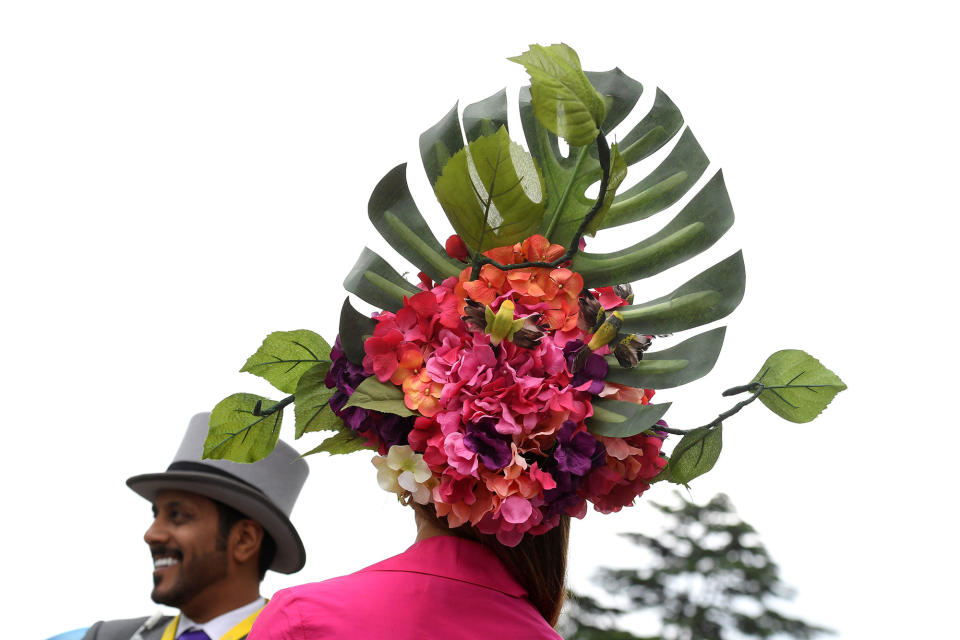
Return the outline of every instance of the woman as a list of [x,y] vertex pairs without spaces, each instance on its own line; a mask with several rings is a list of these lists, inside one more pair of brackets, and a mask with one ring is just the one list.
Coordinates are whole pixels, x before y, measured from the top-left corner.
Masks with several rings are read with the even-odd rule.
[[261,614],[250,635],[250,640],[283,640],[323,638],[390,638],[398,640],[432,638],[459,640],[502,638],[553,639],[561,638],[552,628],[557,620],[563,600],[569,520],[565,515],[560,524],[542,535],[527,536],[515,547],[507,547],[466,525],[451,530],[437,517],[432,505],[416,505],[417,540],[406,552],[350,575],[280,591]]
[[[373,461],[380,486],[416,508],[418,533],[416,543],[405,553],[351,575],[280,592],[261,615],[250,636],[254,640],[348,637],[488,639],[494,634],[511,638],[559,638],[554,629],[563,599],[569,516],[583,517],[590,502],[600,512],[618,511],[645,491],[667,462],[659,454],[664,434],[655,429],[623,437],[596,436],[587,429],[595,394],[645,405],[653,392],[604,382],[607,366],[601,348],[588,344],[592,329],[578,327],[627,302],[628,291],[587,292],[581,304],[582,283],[567,270],[535,267],[511,277],[541,278],[547,292],[536,298],[529,287],[517,295],[515,281],[490,275],[489,292],[450,278],[406,299],[400,310],[376,314],[372,333],[348,355],[351,343],[336,340],[325,380],[329,407],[345,426],[340,437],[379,450]],[[564,249],[537,235],[506,250],[518,262],[558,255]],[[495,310],[468,297],[494,295],[494,284],[502,299]],[[538,309],[558,311],[544,321]]]

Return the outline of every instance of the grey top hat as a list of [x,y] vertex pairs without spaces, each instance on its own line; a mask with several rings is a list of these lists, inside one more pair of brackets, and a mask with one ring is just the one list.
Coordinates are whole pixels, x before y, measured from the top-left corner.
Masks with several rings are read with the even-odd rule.
[[277,553],[270,569],[287,574],[298,572],[305,564],[305,548],[290,519],[291,512],[309,472],[308,465],[291,446],[280,440],[271,455],[259,461],[247,464],[223,460],[202,459],[203,445],[207,435],[210,413],[200,413],[192,418],[179,449],[165,472],[139,475],[129,478],[126,484],[135,492],[152,502],[160,490],[180,490],[198,494],[228,505],[248,517],[258,522],[276,543]]

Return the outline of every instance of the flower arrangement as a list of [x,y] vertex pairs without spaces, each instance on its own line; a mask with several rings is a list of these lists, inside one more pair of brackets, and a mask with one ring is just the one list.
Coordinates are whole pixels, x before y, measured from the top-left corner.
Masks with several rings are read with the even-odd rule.
[[[521,113],[530,152],[509,139],[504,92],[463,109],[463,133],[456,108],[420,138],[423,164],[454,233],[441,246],[411,199],[402,164],[382,179],[369,201],[370,220],[391,246],[420,269],[419,284],[410,284],[377,254],[365,249],[344,283],[347,290],[376,307],[367,315],[345,301],[334,346],[308,330],[272,333],[242,367],[290,395],[279,401],[241,392],[225,399],[213,410],[204,455],[247,462],[266,456],[276,444],[284,408],[294,403],[296,437],[315,431],[334,432],[310,453],[338,454],[374,448],[378,483],[405,502],[430,503],[452,528],[468,524],[509,546],[553,528],[564,514],[583,518],[589,503],[606,514],[630,505],[657,480],[685,484],[712,468],[721,451],[722,422],[757,398],[781,417],[797,422],[813,420],[846,385],[802,350],[783,350],[770,357],[752,381],[724,393],[751,395],[703,427],[673,430],[662,419],[670,404],[651,404],[655,390],[680,386],[709,373],[719,355],[725,328],[714,328],[661,351],[649,350],[658,335],[684,331],[725,317],[743,296],[744,268],[739,251],[665,296],[636,305],[630,281],[652,276],[709,248],[732,225],[733,215],[720,173],[699,185],[707,160],[669,99],[659,92],[651,112],[616,144],[608,145],[604,132],[616,126],[636,103],[642,87],[617,70],[601,74],[583,73],[577,55],[567,45],[535,46],[514,60],[527,68],[532,85],[521,93]],[[700,189],[668,224],[652,236],[613,254],[587,254],[584,237],[661,212],[694,188]],[[669,156],[646,178],[618,194],[629,168],[680,134]],[[668,456],[662,446],[670,434],[682,436]],[[560,152],[558,137],[569,143],[570,154]],[[596,198],[585,194],[596,183]]]
[[[334,345],[326,386],[337,389],[329,404],[346,424],[381,454],[374,458],[381,487],[435,508],[454,528],[467,522],[509,546],[517,544],[525,533],[536,534],[554,527],[563,513],[583,517],[587,500],[602,512],[618,511],[645,491],[667,462],[659,453],[666,432],[656,429],[624,439],[591,434],[586,426],[595,396],[647,405],[654,392],[605,381],[611,340],[599,338],[607,316],[629,302],[611,287],[584,290],[582,277],[567,268],[530,267],[505,271],[488,263],[473,280],[466,264],[460,275],[435,284],[423,275],[422,291],[406,299],[399,311],[378,313],[372,336],[365,340],[362,367],[352,364],[338,345]],[[565,249],[536,234],[516,245],[491,249],[485,254],[501,264],[550,260],[563,255]],[[382,412],[349,403],[358,388],[367,393],[390,394],[390,385],[402,390],[402,404],[412,415]],[[636,360],[652,336],[620,336],[618,342]],[[447,245],[463,247],[459,236],[452,236]],[[618,292],[629,297],[629,287]]]

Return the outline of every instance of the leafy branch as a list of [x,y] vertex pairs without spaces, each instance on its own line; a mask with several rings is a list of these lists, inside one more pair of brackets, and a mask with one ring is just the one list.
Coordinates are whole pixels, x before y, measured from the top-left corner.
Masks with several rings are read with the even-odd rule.
[[693,429],[678,429],[657,425],[656,430],[683,437],[674,449],[667,466],[657,478],[685,485],[694,478],[710,470],[718,459],[722,445],[722,423],[759,398],[768,408],[781,417],[794,422],[809,422],[822,412],[837,393],[847,387],[836,375],[807,353],[797,350],[782,350],[770,356],[750,383],[730,388],[723,392],[724,397],[747,393],[751,395],[703,426]]

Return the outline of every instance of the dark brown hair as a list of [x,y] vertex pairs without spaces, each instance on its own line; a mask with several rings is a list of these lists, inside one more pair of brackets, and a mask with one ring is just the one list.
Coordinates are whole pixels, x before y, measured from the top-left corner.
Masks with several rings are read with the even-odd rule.
[[[227,539],[234,525],[239,521],[250,518],[230,506],[214,500],[218,515],[218,534],[217,545],[220,550],[226,549]],[[272,564],[277,552],[276,544],[270,535],[264,530],[258,557],[258,572],[260,580],[264,579],[266,572]]]
[[546,533],[539,535],[526,535],[516,547],[507,547],[499,543],[494,535],[482,534],[468,524],[453,528],[447,525],[445,518],[438,517],[432,504],[424,505],[413,503],[415,510],[428,521],[458,537],[477,542],[495,554],[521,586],[527,591],[529,600],[551,626],[556,624],[565,597],[565,580],[570,521],[569,516],[563,515],[558,525]]

